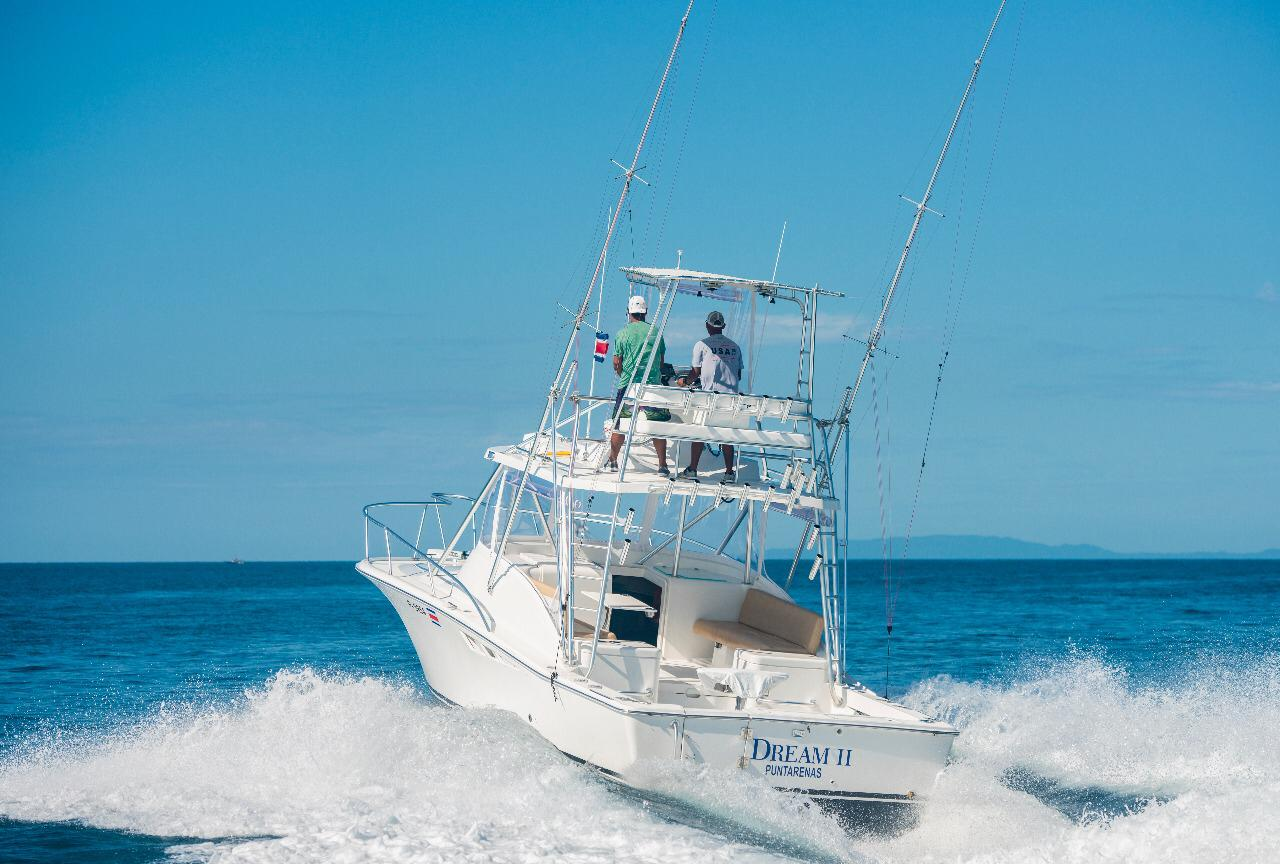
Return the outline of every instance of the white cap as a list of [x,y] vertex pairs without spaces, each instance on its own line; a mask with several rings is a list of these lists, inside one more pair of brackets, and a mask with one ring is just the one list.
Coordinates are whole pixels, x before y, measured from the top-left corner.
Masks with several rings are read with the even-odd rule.
[[628,312],[632,314],[647,314],[647,303],[643,295],[636,294],[630,297],[628,304]]

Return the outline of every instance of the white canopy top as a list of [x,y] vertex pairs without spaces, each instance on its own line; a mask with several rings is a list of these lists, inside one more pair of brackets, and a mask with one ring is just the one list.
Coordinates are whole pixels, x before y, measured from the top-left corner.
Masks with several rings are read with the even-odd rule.
[[763,289],[780,287],[791,288],[764,281],[684,269],[640,268],[623,267],[622,271],[630,282],[659,287],[670,287],[673,283],[679,292],[736,302],[742,301],[745,291],[759,292]]
[[705,296],[736,303],[742,300],[746,292],[754,292],[769,296],[780,294],[788,295],[814,293],[830,296],[844,296],[835,292],[824,291],[816,287],[806,288],[769,281],[683,269],[622,267],[621,270],[632,283],[666,288],[674,284],[677,291],[698,296]]

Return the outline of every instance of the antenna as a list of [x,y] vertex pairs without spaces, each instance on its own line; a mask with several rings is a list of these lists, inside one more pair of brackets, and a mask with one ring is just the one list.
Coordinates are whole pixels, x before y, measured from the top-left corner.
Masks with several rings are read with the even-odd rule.
[[[830,447],[831,452],[835,453],[846,428],[848,419],[865,374],[880,341],[895,292],[903,275],[912,246],[926,212],[938,213],[927,206],[966,105],[980,71],[982,62],[1006,4],[1007,0],[1001,1],[973,68],[923,194],[918,202],[900,196],[915,206],[915,215],[895,270],[886,292],[879,315],[866,340],[866,350],[853,385],[846,390],[837,413],[831,422],[836,428]],[[830,478],[824,476],[821,481],[826,484]]]
[[785,219],[781,234],[778,244],[771,278],[770,282],[776,282],[781,253],[788,223]]
[[[769,311],[766,305],[757,337],[756,317],[757,293],[753,291],[750,298],[750,308],[748,342],[748,348],[749,364],[747,370],[747,386],[748,392],[754,392],[754,379],[758,361],[758,350],[763,339]],[[788,223],[785,219],[778,244],[770,282],[776,282],[780,259]]]

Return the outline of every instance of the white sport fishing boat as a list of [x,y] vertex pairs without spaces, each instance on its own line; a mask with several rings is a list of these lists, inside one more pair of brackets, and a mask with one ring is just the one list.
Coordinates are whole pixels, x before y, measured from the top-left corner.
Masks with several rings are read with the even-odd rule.
[[[592,368],[591,348],[578,340],[594,300],[599,318],[608,248],[668,75],[658,89],[536,431],[483,454],[495,468],[478,496],[435,494],[427,502],[371,504],[365,508],[366,555],[356,567],[388,597],[408,630],[432,692],[454,705],[506,709],[529,724],[564,754],[626,784],[643,786],[647,765],[685,759],[754,777],[818,800],[904,805],[925,799],[948,758],[957,730],[876,694],[846,676],[844,570],[837,554],[844,527],[833,467],[865,371],[871,362],[916,233],[1000,13],[996,14],[927,185],[856,377],[830,419],[815,418],[813,384],[820,299],[842,296],[826,290],[682,269],[624,268],[627,291],[648,297],[653,343],[666,329],[677,305],[704,317],[711,307],[743,310],[733,320],[751,320],[748,356],[760,345],[755,310],[763,302],[776,311],[769,325],[797,333],[794,389],[785,396],[717,392],[649,382],[656,352],[633,371],[616,418],[615,396],[583,388],[579,369]],[[681,477],[692,442],[736,448],[736,473],[729,479],[724,469]],[[766,548],[779,531],[799,539],[785,573],[766,567]],[[796,579],[815,581],[822,597],[817,612],[797,604],[789,593]],[[624,435],[617,471],[607,469],[610,434]],[[669,441],[670,475],[660,472],[653,441]],[[424,549],[423,531],[439,526],[440,545]],[[687,10],[666,66],[669,73],[690,14]],[[446,516],[467,511],[449,532]]]

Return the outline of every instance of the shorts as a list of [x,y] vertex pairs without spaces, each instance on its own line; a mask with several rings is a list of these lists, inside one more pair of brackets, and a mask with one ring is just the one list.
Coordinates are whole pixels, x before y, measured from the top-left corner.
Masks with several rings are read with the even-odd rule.
[[[670,421],[672,416],[670,411],[666,409],[646,406],[640,406],[640,409],[643,413],[645,419],[656,422],[663,422]],[[631,411],[630,406],[623,406],[619,416],[623,419],[631,417]]]
[[[639,406],[644,415],[645,419],[656,422],[665,422],[671,420],[671,413],[667,409],[644,406]],[[631,418],[631,411],[630,406],[622,406],[625,391],[625,387],[617,390],[613,418]]]

